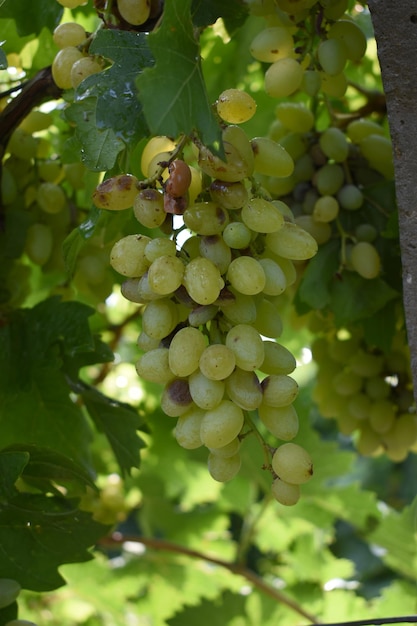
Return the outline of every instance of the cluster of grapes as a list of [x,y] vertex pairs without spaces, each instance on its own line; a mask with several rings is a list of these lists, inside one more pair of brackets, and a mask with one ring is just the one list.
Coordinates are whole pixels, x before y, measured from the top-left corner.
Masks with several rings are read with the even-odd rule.
[[[0,610],[8,607],[15,603],[21,591],[21,586],[16,580],[8,578],[0,578]],[[30,621],[16,618],[6,622],[4,626],[36,626],[36,624]]]
[[314,398],[322,416],[336,419],[339,431],[345,435],[354,435],[355,444],[359,453],[366,456],[384,454],[394,462],[404,461],[410,451],[417,452],[417,424],[408,350],[403,333],[397,335],[390,350],[385,353],[380,350],[371,348],[357,332],[352,334],[342,330],[337,333],[326,334],[316,340],[312,347],[313,355],[318,367],[317,381],[314,393]]
[[[265,92],[274,98],[286,98],[301,90],[313,97],[320,91],[328,96],[339,97],[343,96],[347,88],[347,81],[344,71],[347,61],[358,62],[366,52],[366,37],[358,25],[343,15],[348,7],[348,0],[329,2],[325,0],[277,0],[277,2],[248,2],[251,12],[265,17],[267,24],[255,37],[250,46],[250,52],[255,59],[270,66],[265,71]],[[302,28],[296,28],[300,22],[304,23]]]
[[[314,238],[290,219],[291,211],[282,201],[269,201],[252,178],[254,173],[291,171],[293,159],[273,140],[249,139],[241,128],[230,121],[247,119],[254,111],[253,102],[236,90],[228,90],[217,101],[219,115],[227,122],[222,132],[224,158],[214,153],[195,137],[190,159],[195,159],[190,169],[181,140],[176,146],[166,136],[151,139],[142,156],[142,170],[147,179],[140,182],[135,176],[127,174],[112,177],[100,184],[92,196],[97,207],[109,210],[132,209],[141,226],[161,229],[156,238],[141,234],[126,235],[114,244],[110,257],[111,266],[126,279],[120,288],[125,298],[142,305],[142,330],[137,342],[143,353],[136,365],[137,373],[146,380],[164,385],[161,400],[163,412],[177,419],[174,434],[179,444],[189,450],[203,446],[208,449],[208,469],[214,479],[223,482],[232,479],[241,468],[240,445],[252,429],[262,438],[258,426],[285,443],[272,447],[263,442],[268,461],[265,465],[273,474],[273,494],[282,504],[296,504],[300,495],[300,485],[312,476],[312,461],[305,449],[292,442],[298,431],[298,416],[292,404],[297,395],[298,385],[289,374],[295,369],[295,360],[286,348],[275,341],[283,329],[278,307],[280,295],[294,282],[296,274],[294,263],[311,258],[318,248]],[[259,422],[257,427],[249,415],[258,412]]]

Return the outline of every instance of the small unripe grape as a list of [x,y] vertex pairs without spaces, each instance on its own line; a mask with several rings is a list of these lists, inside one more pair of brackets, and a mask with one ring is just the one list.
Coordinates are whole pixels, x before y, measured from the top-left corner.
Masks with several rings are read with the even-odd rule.
[[264,29],[254,38],[250,46],[250,52],[256,60],[267,63],[272,63],[280,59],[291,55],[294,47],[294,40],[288,29],[283,27],[278,26]]
[[362,241],[355,244],[351,250],[350,259],[352,266],[363,278],[370,279],[376,278],[379,275],[381,267],[381,262],[379,254],[375,247],[370,243]]
[[268,95],[278,98],[289,96],[300,88],[303,76],[303,70],[301,65],[294,58],[283,58],[276,61],[266,70],[265,77],[265,89]]
[[362,192],[356,185],[352,184],[347,184],[340,188],[337,194],[337,198],[339,203],[342,208],[349,210],[356,210],[362,207],[364,201],[364,197]]
[[151,6],[150,4],[150,0],[117,0],[117,7],[123,19],[130,24],[136,26],[143,24],[148,20],[150,13]]
[[286,443],[277,448],[272,458],[272,467],[277,476],[283,480],[298,485],[307,482],[311,477],[313,473],[313,465],[311,457],[304,448],[297,444],[291,443]]
[[217,407],[211,410],[207,411],[202,421],[201,426],[200,435],[203,442],[208,448],[220,448],[226,445],[236,438],[241,431],[244,421],[242,409],[229,400],[223,400]]
[[63,89],[69,89],[72,87],[71,74],[71,70],[75,62],[84,57],[83,54],[75,46],[69,46],[59,50],[52,63],[52,76],[54,81],[57,86]]
[[256,110],[256,102],[249,94],[241,90],[232,88],[226,90],[221,93],[216,103],[217,112],[221,119],[231,124],[238,124],[243,123],[252,118]]
[[93,194],[92,198],[96,207],[109,210],[124,210],[133,206],[136,197],[138,193],[137,185],[139,180],[134,176],[129,174],[121,174],[107,179],[98,185]]
[[14,602],[17,598],[21,590],[21,586],[16,580],[7,578],[0,578],[0,609],[8,606]]
[[53,32],[53,40],[57,47],[61,49],[70,46],[76,47],[81,44],[86,40],[87,36],[86,32],[82,25],[74,22],[66,22],[58,25]]
[[300,489],[299,485],[286,482],[278,477],[273,481],[271,489],[272,494],[275,499],[280,503],[286,506],[293,506],[299,501],[300,497]]
[[219,482],[227,482],[234,478],[237,473],[238,473],[241,466],[241,458],[238,453],[229,457],[222,457],[211,452],[209,453],[208,460],[208,471],[213,479]]

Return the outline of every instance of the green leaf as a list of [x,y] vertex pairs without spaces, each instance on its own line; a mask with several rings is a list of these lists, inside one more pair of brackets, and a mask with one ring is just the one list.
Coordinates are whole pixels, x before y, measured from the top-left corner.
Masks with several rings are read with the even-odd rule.
[[17,494],[15,483],[23,471],[29,460],[29,452],[9,450],[2,450],[0,453],[0,474],[1,478],[0,485],[0,505]]
[[299,287],[298,287],[295,301],[297,310],[300,314],[306,312],[311,309],[316,310],[320,310],[324,308],[329,304],[331,297],[331,286],[333,282],[337,280],[336,274],[340,264],[339,255],[340,246],[338,241],[332,240],[320,247],[316,255],[309,262],[303,274]]
[[11,18],[15,20],[19,36],[25,36],[33,34],[38,35],[44,27],[52,31],[60,23],[64,8],[57,2],[50,2],[50,0],[36,0],[36,2],[27,2],[27,0],[7,0],[2,7],[2,18]]
[[137,80],[141,100],[148,125],[153,134],[164,134],[175,138],[183,133],[190,134],[194,129],[198,131],[204,143],[210,145],[219,139],[220,131],[211,109],[201,69],[199,46],[195,36],[190,11],[191,0],[173,0],[166,4],[162,23],[157,31],[149,35],[149,45],[156,61],[155,67],[146,69]]
[[224,20],[226,27],[229,33],[233,33],[236,29],[244,23],[249,14],[247,5],[241,0],[230,0],[226,3],[222,0],[211,0],[211,3],[204,0],[192,0],[192,6],[191,11],[194,24],[199,27],[204,27],[213,24],[220,16]]
[[8,63],[6,55],[3,49],[0,49],[0,69],[2,70],[7,68],[8,67]]

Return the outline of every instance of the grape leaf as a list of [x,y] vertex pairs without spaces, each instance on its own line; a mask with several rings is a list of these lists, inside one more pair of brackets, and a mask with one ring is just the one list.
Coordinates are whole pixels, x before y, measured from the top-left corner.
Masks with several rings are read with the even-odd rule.
[[230,0],[226,3],[222,0],[211,0],[211,3],[204,0],[192,0],[192,6],[191,11],[194,24],[199,27],[204,27],[213,24],[219,17],[223,18],[225,24],[229,34],[233,33],[236,29],[244,23],[249,14],[247,5],[241,0]]
[[156,66],[144,70],[137,80],[139,91],[144,113],[152,134],[164,134],[175,138],[183,133],[188,134],[197,129],[204,143],[210,145],[220,138],[220,130],[212,112],[202,74],[198,43],[195,37],[190,11],[191,0],[173,0],[165,5],[162,23],[158,30],[149,35],[149,45],[156,62]]
[[11,18],[15,20],[18,34],[21,36],[25,36],[33,34],[38,35],[44,27],[52,31],[60,23],[64,8],[57,2],[50,2],[50,0],[38,0],[35,2],[27,2],[27,0],[7,0],[2,7],[2,18]]
[[7,68],[8,67],[8,63],[6,55],[4,51],[5,50],[0,49],[0,69],[2,70]]
[[331,296],[331,285],[335,278],[336,273],[339,266],[339,242],[331,240],[324,245],[320,247],[316,255],[309,262],[305,270],[296,295],[295,302],[299,314],[305,313],[311,309],[318,310],[325,308],[329,304]]

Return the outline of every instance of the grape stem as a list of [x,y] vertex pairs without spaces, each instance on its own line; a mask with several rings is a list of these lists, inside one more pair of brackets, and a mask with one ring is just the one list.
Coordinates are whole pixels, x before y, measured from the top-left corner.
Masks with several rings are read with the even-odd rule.
[[291,598],[282,592],[266,582],[257,574],[246,566],[238,563],[226,561],[187,547],[168,541],[164,539],[131,535],[124,535],[119,532],[115,532],[110,536],[102,538],[99,543],[99,546],[111,549],[112,547],[121,546],[126,542],[130,542],[139,543],[151,549],[175,553],[180,554],[212,563],[228,570],[232,573],[243,577],[260,591],[304,617],[312,624],[317,624],[316,618]]

